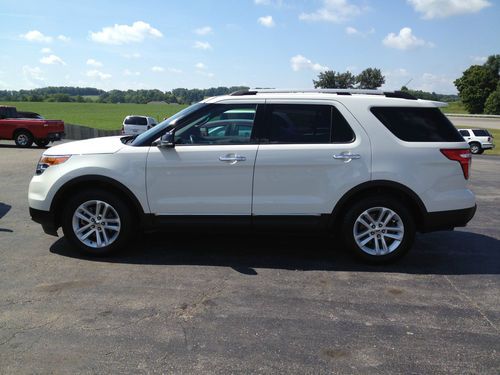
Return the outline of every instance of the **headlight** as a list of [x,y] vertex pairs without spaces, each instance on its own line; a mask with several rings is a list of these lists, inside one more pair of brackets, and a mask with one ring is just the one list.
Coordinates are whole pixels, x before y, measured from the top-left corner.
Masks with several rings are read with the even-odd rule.
[[48,167],[64,163],[66,161],[70,158],[71,155],[67,155],[47,156],[43,156],[43,154],[39,161],[36,168],[36,174],[39,175],[43,173]]

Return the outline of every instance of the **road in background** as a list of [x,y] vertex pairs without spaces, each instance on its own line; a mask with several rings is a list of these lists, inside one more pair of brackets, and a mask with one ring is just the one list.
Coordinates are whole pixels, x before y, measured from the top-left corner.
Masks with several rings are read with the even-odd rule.
[[483,117],[461,116],[456,116],[446,115],[454,125],[459,128],[481,128],[500,129],[500,117],[495,118],[489,117]]
[[478,211],[469,226],[454,232],[438,232],[417,236],[415,246],[405,259],[390,266],[366,266],[351,259],[335,241],[315,238],[282,236],[267,237],[226,233],[206,235],[195,232],[148,235],[118,256],[107,258],[86,258],[74,251],[64,239],[45,235],[39,225],[31,221],[28,214],[27,189],[42,149],[18,149],[8,142],[0,142],[0,374],[38,373],[298,373],[386,374],[461,373],[498,374],[500,343],[500,156],[474,156],[470,185],[478,198]]

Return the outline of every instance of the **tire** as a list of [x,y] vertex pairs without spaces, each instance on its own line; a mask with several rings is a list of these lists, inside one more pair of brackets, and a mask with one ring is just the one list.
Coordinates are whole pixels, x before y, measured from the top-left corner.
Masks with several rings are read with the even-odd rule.
[[23,130],[15,133],[14,138],[15,143],[18,147],[27,148],[31,147],[33,143],[33,138],[32,134],[28,131]]
[[480,144],[476,142],[474,142],[470,144],[470,150],[472,154],[482,154],[484,152]]
[[[83,253],[94,256],[103,256],[111,254],[121,249],[125,248],[133,236],[135,227],[133,216],[130,209],[125,202],[115,195],[109,192],[98,189],[80,191],[68,201],[62,213],[62,228],[65,236],[69,241],[73,245]],[[102,214],[98,215],[97,209]],[[101,216],[104,211],[105,216]]]
[[484,153],[485,150],[481,148],[481,149],[478,153],[479,155]]
[[40,140],[35,140],[35,144],[39,147],[43,148],[47,146],[50,142],[50,140],[46,139],[38,139]]
[[364,261],[377,264],[388,263],[401,257],[409,251],[414,241],[416,229],[414,219],[407,207],[397,200],[389,196],[381,196],[377,197],[367,197],[353,204],[347,211],[343,221],[342,230],[344,242],[350,251],[358,258]]

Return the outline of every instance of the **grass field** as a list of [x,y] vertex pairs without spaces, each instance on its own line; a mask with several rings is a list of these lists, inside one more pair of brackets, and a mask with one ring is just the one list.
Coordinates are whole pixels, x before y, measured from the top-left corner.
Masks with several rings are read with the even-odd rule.
[[11,105],[17,107],[17,111],[29,111],[36,112],[48,119],[58,119],[63,120],[67,123],[87,126],[100,129],[111,130],[115,130],[120,129],[125,116],[134,114],[150,116],[162,121],[165,117],[169,117],[187,106],[183,105],[161,104],[115,104],[93,103],[67,103],[45,102],[0,102],[0,105]]
[[444,113],[463,114],[468,114],[468,112],[461,101],[458,101],[454,102],[450,102],[447,107],[443,107],[441,108]]

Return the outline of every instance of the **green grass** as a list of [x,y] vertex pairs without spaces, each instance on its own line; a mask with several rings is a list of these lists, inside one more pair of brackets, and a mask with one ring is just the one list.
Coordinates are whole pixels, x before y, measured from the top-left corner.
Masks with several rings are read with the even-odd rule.
[[142,115],[154,117],[160,122],[166,117],[169,117],[187,106],[183,105],[161,104],[115,104],[93,103],[67,103],[45,102],[0,102],[0,105],[11,105],[17,107],[17,111],[29,111],[36,112],[48,119],[57,119],[65,121],[65,123],[82,125],[94,128],[109,130],[116,130],[121,128],[124,117],[128,115]]
[[450,102],[447,107],[441,107],[441,109],[444,113],[461,114],[468,114],[468,112],[461,101],[458,101],[454,102]]

